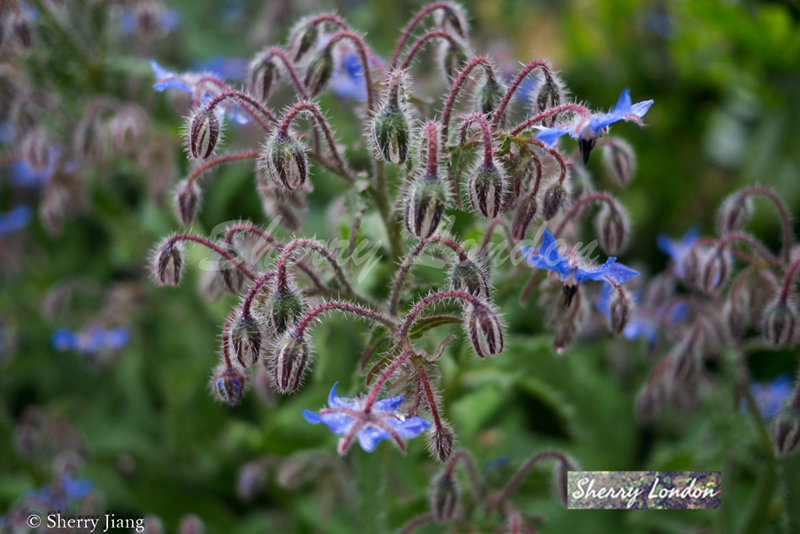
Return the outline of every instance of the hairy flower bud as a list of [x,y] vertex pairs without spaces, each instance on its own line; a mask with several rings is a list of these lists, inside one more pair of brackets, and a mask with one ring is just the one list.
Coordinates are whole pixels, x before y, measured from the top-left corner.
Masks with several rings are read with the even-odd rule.
[[273,375],[277,389],[284,394],[293,393],[300,388],[305,371],[311,360],[311,354],[307,343],[303,339],[299,339],[292,335],[286,335],[279,341],[275,351],[272,366]]
[[[562,104],[565,99],[564,90],[559,80],[548,71],[544,72],[544,80],[538,86],[533,95],[533,113],[538,114],[558,106]],[[546,118],[540,122],[543,126],[550,127],[554,126],[558,120],[558,114]]]
[[16,50],[22,53],[28,53],[33,49],[34,41],[34,33],[31,19],[27,11],[23,9],[10,9],[6,17],[4,33],[9,37],[9,41]]
[[433,431],[428,433],[428,448],[431,453],[439,462],[443,463],[447,461],[453,453],[455,439],[455,435],[451,424],[442,418],[441,425],[435,427]]
[[408,156],[411,132],[408,120],[402,106],[389,102],[380,109],[373,117],[371,130],[373,143],[380,157],[386,161],[396,164],[401,164],[405,162]]
[[182,246],[179,241],[172,242],[166,241],[157,247],[152,257],[151,264],[151,273],[156,284],[160,286],[168,285],[173,286],[177,286],[180,282],[184,260]]
[[262,160],[262,166],[272,182],[288,190],[298,189],[306,183],[308,172],[307,161],[304,146],[289,133],[283,134],[277,131],[268,141],[261,156]]
[[259,359],[262,351],[263,339],[261,328],[255,318],[248,314],[240,313],[231,324],[230,331],[230,342],[233,353],[242,367],[249,367],[247,365],[256,363]]
[[467,258],[453,265],[450,275],[451,285],[452,290],[463,291],[485,300],[490,298],[490,294],[489,275],[486,269],[474,261]]
[[554,349],[556,353],[560,355],[564,353],[573,340],[577,332],[577,325],[575,321],[567,319],[562,321],[559,325],[554,338]]
[[608,138],[606,143],[603,147],[603,157],[605,165],[611,175],[619,185],[625,187],[630,183],[635,173],[636,164],[633,149],[627,142],[617,138]]
[[304,84],[310,98],[314,98],[324,91],[332,77],[334,70],[334,61],[332,51],[327,47],[314,55],[309,61],[305,70]]
[[289,328],[294,326],[306,313],[307,307],[305,301],[296,293],[287,287],[285,288],[279,288],[270,296],[265,305],[266,311],[267,325],[272,336],[277,337],[285,333]]
[[741,230],[748,222],[753,212],[753,204],[752,197],[748,196],[743,196],[738,193],[734,193],[725,199],[720,209],[717,220],[717,231],[720,236]]
[[535,195],[529,195],[519,202],[517,211],[512,225],[511,232],[514,239],[518,241],[522,241],[532,220],[537,213],[538,209],[538,203]]
[[789,403],[778,412],[773,421],[771,430],[772,440],[777,452],[781,456],[785,456],[795,451],[800,443],[800,412],[793,404]]
[[212,379],[212,389],[216,398],[232,407],[240,402],[244,395],[245,383],[245,379],[241,372],[232,367],[226,367],[223,363],[217,369]]
[[[502,100],[506,92],[506,88],[492,77],[487,75],[484,82],[477,90],[474,98],[476,111],[487,117],[487,120],[492,121],[494,112]],[[507,112],[504,111],[503,116],[500,118],[499,127],[503,129]]]
[[503,204],[503,199],[505,188],[505,179],[499,167],[493,162],[490,165],[482,164],[478,165],[471,175],[468,182],[468,194],[472,207],[476,213],[486,218],[492,219],[496,217],[499,213]]
[[448,81],[455,79],[464,68],[469,61],[466,48],[462,45],[458,43],[453,43],[449,41],[444,41],[440,52],[443,71]]
[[319,35],[319,30],[317,24],[313,24],[307,19],[301,19],[292,30],[290,39],[291,47],[291,54],[293,62],[299,62],[305,55],[317,42]]
[[419,238],[427,238],[434,234],[440,222],[444,212],[447,197],[444,185],[437,177],[421,176],[416,179],[407,192],[405,203],[405,225],[409,232]]
[[596,230],[600,244],[604,251],[610,256],[615,256],[621,253],[626,248],[629,232],[629,226],[626,214],[621,209],[604,204],[598,215],[596,222]]
[[466,39],[468,35],[468,26],[465,12],[459,5],[450,3],[435,11],[434,15],[436,23],[442,30],[452,33],[462,39]]
[[488,306],[482,305],[477,306],[469,304],[466,323],[468,335],[472,343],[474,349],[478,356],[484,359],[489,356],[497,355],[502,352],[504,345],[502,326],[498,317]]
[[764,312],[762,319],[762,330],[765,338],[772,348],[779,348],[788,347],[795,339],[798,327],[798,315],[796,306],[792,301],[782,302],[777,300],[770,304]]
[[623,287],[619,286],[612,289],[612,293],[609,302],[609,319],[612,332],[616,335],[620,335],[625,328],[632,314],[633,305],[626,291]]
[[439,522],[449,521],[454,518],[457,505],[460,498],[460,491],[452,472],[444,471],[432,482],[430,497],[430,508],[435,520]]
[[[245,282],[245,277],[241,270],[236,265],[234,262],[223,257],[219,257],[220,268],[216,271],[222,286],[226,288],[231,294],[237,294],[241,292]],[[223,244],[223,248],[234,258],[239,258],[239,253],[233,246]]]
[[220,120],[215,111],[205,107],[194,113],[190,120],[188,128],[188,139],[189,151],[193,159],[206,160],[212,156],[221,135],[221,125]]
[[543,213],[542,215],[544,220],[549,220],[557,215],[564,205],[568,197],[568,193],[565,187],[561,183],[556,182],[547,189],[544,195],[543,204]]
[[181,225],[186,226],[191,226],[195,219],[200,200],[201,192],[199,187],[196,181],[189,182],[188,178],[178,182],[174,197],[175,206]]
[[252,94],[262,103],[266,103],[273,90],[279,81],[281,76],[279,59],[275,55],[271,54],[266,55],[262,52],[256,56],[249,66],[248,79],[249,88]]
[[142,141],[146,128],[147,118],[142,109],[137,106],[132,105],[128,105],[119,110],[111,119],[108,124],[108,129],[110,136],[112,148],[117,154],[132,154],[138,151]]
[[34,126],[23,137],[20,144],[20,152],[23,160],[27,163],[29,167],[35,170],[39,170],[43,169],[48,165],[50,148],[49,137],[46,130],[40,126]]
[[709,255],[701,264],[701,276],[700,281],[703,291],[711,295],[716,294],[722,286],[726,280],[730,269],[728,255],[721,251],[718,251]]
[[247,501],[251,500],[261,491],[266,481],[267,469],[264,461],[255,461],[244,465],[240,468],[237,479],[237,493],[240,498]]

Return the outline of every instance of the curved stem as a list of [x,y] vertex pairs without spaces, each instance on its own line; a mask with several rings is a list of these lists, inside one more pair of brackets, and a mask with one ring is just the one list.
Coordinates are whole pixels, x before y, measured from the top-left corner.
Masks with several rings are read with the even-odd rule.
[[775,256],[759,241],[751,235],[743,232],[732,232],[725,235],[717,244],[717,254],[721,253],[722,249],[731,242],[738,241],[744,242],[751,246],[761,257],[772,263],[779,263],[779,259]]
[[[800,258],[791,264],[787,270],[781,286],[781,290],[779,300],[780,304],[784,305],[786,304],[791,293],[792,285],[792,281],[797,272],[798,268],[800,268]],[[797,389],[800,393],[800,388]]]
[[444,432],[444,425],[441,419],[438,406],[435,395],[430,384],[429,378],[422,364],[416,359],[412,359],[412,362],[419,377],[424,392],[435,428],[438,432]]
[[443,147],[448,144],[448,133],[450,118],[455,101],[459,93],[463,86],[469,78],[469,75],[474,68],[480,65],[484,67],[487,76],[495,80],[495,74],[492,66],[488,59],[482,56],[478,56],[471,59],[464,68],[454,82],[443,110],[441,122],[441,135]]
[[239,91],[230,90],[222,93],[213,98],[207,105],[207,110],[212,110],[221,102],[226,99],[234,98],[253,106],[254,110],[246,106],[242,106],[267,133],[271,132],[271,127],[255,112],[256,110],[272,121],[278,123],[277,119],[272,112],[255,99],[244,93]]
[[445,39],[449,41],[451,45],[460,46],[459,43],[449,32],[442,30],[433,30],[426,33],[419,38],[417,40],[400,66],[401,71],[408,68],[415,55],[427,44],[427,42],[433,39]]
[[355,292],[352,287],[343,270],[334,256],[324,245],[315,241],[307,239],[295,239],[283,248],[277,267],[278,277],[277,284],[281,287],[285,286],[286,282],[286,271],[288,263],[292,253],[299,248],[305,248],[313,250],[325,258],[344,287],[348,294],[355,296]]
[[[336,15],[329,13],[318,15],[309,20],[309,24],[315,25],[321,22],[327,22],[336,25],[342,30],[352,31],[352,29],[347,22]],[[381,77],[383,77],[384,71],[380,61],[372,49],[364,42],[364,47],[370,58],[374,63],[379,72]]]
[[487,166],[491,165],[493,161],[493,153],[491,132],[486,118],[481,113],[475,113],[468,116],[464,119],[463,128],[467,128],[472,122],[478,122],[482,131],[482,140],[484,147],[484,165]]
[[496,130],[499,124],[500,119],[512,97],[526,76],[535,69],[540,68],[546,72],[546,75],[550,75],[550,70],[548,65],[544,62],[534,60],[522,69],[508,89],[495,112],[492,124],[492,129]]
[[563,453],[553,450],[547,450],[539,453],[528,459],[519,469],[503,489],[499,495],[496,502],[501,505],[514,491],[538,461],[548,458],[553,458],[564,464],[569,464],[569,461]]
[[367,48],[362,38],[352,31],[344,30],[333,35],[325,47],[330,50],[336,42],[345,39],[352,41],[356,46],[362,66],[363,73],[367,97],[367,108],[368,112],[373,111],[375,106],[375,89],[372,83],[371,71],[367,55]]
[[571,111],[576,112],[586,117],[591,115],[590,111],[584,107],[579,105],[570,103],[551,108],[534,116],[527,119],[515,127],[508,135],[515,136],[532,125],[546,118],[557,114]]
[[376,380],[371,389],[368,397],[365,403],[364,412],[368,413],[375,402],[380,391],[385,383],[390,377],[408,357],[412,355],[414,351],[406,349],[402,352],[381,374]]
[[494,231],[497,226],[501,226],[506,233],[506,237],[511,244],[516,243],[512,235],[512,231],[507,222],[503,219],[499,218],[495,218],[489,222],[483,236],[480,248],[478,250],[478,254],[480,255],[484,253],[486,248],[490,242]]
[[253,159],[259,157],[259,152],[253,151],[251,152],[244,152],[229,154],[210,160],[192,171],[187,180],[190,186],[202,173],[210,168],[227,162],[245,159]]
[[452,10],[452,6],[446,2],[435,2],[425,7],[421,10],[412,18],[404,29],[396,46],[390,62],[390,71],[395,67],[404,47],[412,32],[425,16],[438,9]]
[[461,460],[469,476],[471,482],[477,499],[481,499],[484,494],[485,490],[484,486],[481,480],[473,457],[465,450],[459,450],[454,453],[448,461],[443,474],[448,476],[452,474],[457,464]]
[[553,148],[548,147],[547,145],[537,139],[516,136],[512,139],[518,143],[525,143],[529,145],[535,145],[548,153],[556,160],[559,165],[560,171],[558,179],[558,183],[561,184],[565,181],[568,173],[568,166],[560,152]]
[[553,233],[553,236],[558,236],[563,230],[567,223],[578,211],[581,206],[590,202],[597,201],[601,201],[605,202],[610,206],[612,210],[617,210],[616,200],[609,194],[602,192],[597,192],[584,195],[573,203],[556,228]]
[[302,99],[307,99],[305,88],[300,80],[292,63],[281,48],[271,47],[265,51],[264,56],[275,56],[279,58],[290,77],[295,87]]
[[314,319],[321,314],[331,310],[336,310],[360,316],[369,319],[387,326],[390,330],[394,330],[397,326],[396,322],[391,318],[375,311],[346,303],[337,301],[330,301],[322,304],[309,311],[298,323],[295,329],[295,334],[300,338],[304,335],[305,331]]
[[168,239],[166,243],[171,245],[177,241],[192,241],[203,245],[212,250],[233,263],[235,267],[241,271],[246,276],[252,280],[254,280],[259,276],[249,269],[238,259],[234,257],[229,253],[207,239],[191,234],[176,234]]
[[755,185],[742,189],[739,194],[743,197],[757,194],[767,197],[774,203],[778,210],[781,218],[783,233],[783,241],[782,245],[781,256],[784,262],[789,263],[792,241],[792,230],[791,219],[789,212],[781,198],[772,190],[763,186]]
[[252,303],[258,291],[276,275],[276,271],[269,271],[257,279],[250,287],[242,305],[243,313],[243,317],[251,317],[251,309]]
[[197,106],[200,102],[200,98],[202,91],[203,84],[209,83],[214,85],[224,91],[232,91],[232,88],[224,82],[213,76],[205,75],[199,78],[196,83],[194,89],[192,96],[192,106]]
[[428,306],[441,300],[452,299],[456,299],[464,301],[477,307],[485,307],[485,305],[480,299],[469,293],[461,291],[450,290],[446,290],[425,297],[418,302],[407,315],[400,331],[400,337],[405,338],[410,328],[413,324],[420,313]]
[[410,534],[414,531],[419,527],[425,524],[430,523],[435,521],[435,518],[433,514],[429,513],[424,515],[419,516],[413,519],[406,524],[398,534]]

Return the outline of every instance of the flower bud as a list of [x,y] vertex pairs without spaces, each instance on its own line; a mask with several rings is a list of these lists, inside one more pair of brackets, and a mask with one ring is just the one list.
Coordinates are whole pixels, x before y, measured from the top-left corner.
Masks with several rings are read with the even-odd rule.
[[504,177],[499,168],[493,161],[490,165],[484,164],[479,165],[471,175],[468,182],[468,194],[472,207],[476,213],[486,218],[492,219],[496,217],[500,211],[503,204],[503,199],[505,187],[505,182]]
[[188,140],[190,155],[195,159],[206,160],[212,156],[220,137],[221,131],[221,123],[215,111],[205,107],[194,113],[190,120],[188,131]]
[[242,466],[239,471],[237,481],[237,493],[240,498],[247,501],[252,500],[255,495],[259,493],[264,486],[266,479],[267,469],[263,461],[254,461]]
[[164,534],[164,529],[162,521],[156,516],[152,515],[143,517],[143,526],[141,532],[144,534]]
[[670,383],[679,388],[686,388],[694,384],[696,384],[702,373],[702,356],[700,351],[701,339],[699,336],[695,336],[681,342],[672,350],[668,356],[669,374]]
[[[241,270],[237,268],[235,262],[223,257],[219,257],[220,268],[216,272],[222,286],[226,288],[231,294],[239,294],[243,287],[245,282],[245,277]],[[223,245],[227,252],[234,258],[239,258],[239,253],[232,245]]]
[[453,453],[455,438],[454,432],[450,423],[442,419],[440,427],[435,427],[432,431],[428,433],[428,448],[431,453],[439,462],[443,463],[447,461]]
[[126,155],[135,153],[139,150],[145,131],[147,118],[143,111],[137,106],[130,105],[124,107],[113,116],[108,124],[108,130],[110,134],[111,142],[113,150],[117,153]]
[[438,476],[433,482],[431,487],[430,504],[431,511],[436,521],[441,522],[452,520],[455,515],[456,507],[460,498],[460,491],[452,472],[445,471]]
[[717,251],[709,255],[701,265],[701,286],[704,292],[710,295],[716,294],[725,282],[730,270],[728,255],[721,251]]
[[454,265],[450,274],[451,286],[453,290],[466,292],[485,300],[490,298],[490,292],[489,275],[486,269],[474,261],[468,258],[458,262]]
[[502,352],[504,345],[502,326],[498,317],[488,306],[482,305],[477,306],[473,305],[469,305],[469,310],[467,314],[467,332],[472,343],[474,349],[478,356],[484,359],[489,356],[497,355]]
[[320,467],[314,455],[304,451],[302,452],[294,453],[281,463],[278,469],[276,480],[278,486],[288,490],[296,490],[317,476]]
[[202,520],[197,516],[193,514],[182,516],[179,527],[178,534],[203,534],[205,530]]
[[216,372],[212,378],[212,389],[217,399],[222,402],[226,403],[231,407],[239,403],[243,397],[245,386],[245,379],[241,372],[232,367],[227,367],[223,364],[217,368]]
[[264,55],[261,53],[250,63],[248,77],[249,87],[252,94],[262,103],[266,103],[273,90],[279,81],[281,76],[279,59],[273,54]]
[[289,328],[294,326],[306,313],[306,306],[305,301],[296,293],[287,287],[285,288],[277,288],[275,292],[270,296],[266,303],[266,312],[267,324],[270,332],[273,337],[277,337],[283,335]]
[[462,39],[466,39],[468,35],[468,26],[465,12],[459,5],[450,3],[435,11],[434,15],[436,23],[442,30],[452,33]]
[[438,177],[419,176],[408,190],[405,203],[405,225],[409,232],[419,238],[427,238],[434,234],[443,216],[447,198],[444,186]]
[[274,408],[277,403],[277,396],[275,391],[274,380],[269,371],[263,366],[258,366],[255,370],[255,375],[253,379],[253,385],[257,395],[268,408]]
[[603,148],[603,157],[605,165],[611,175],[619,185],[625,187],[630,183],[635,173],[636,162],[632,147],[625,141],[615,138],[609,138]]
[[554,340],[554,349],[556,353],[560,355],[564,353],[573,340],[577,332],[577,324],[572,320],[568,319],[562,321],[559,325]]
[[631,301],[627,293],[623,287],[619,286],[612,289],[612,293],[609,302],[609,319],[612,332],[616,335],[620,335],[625,328],[632,314],[633,306]]
[[739,231],[747,224],[753,212],[753,204],[752,197],[748,196],[744,196],[738,193],[734,193],[725,199],[720,209],[717,220],[717,232],[721,237],[729,233]]
[[771,431],[773,443],[779,456],[785,456],[795,451],[800,443],[800,412],[793,404],[789,403],[778,412],[773,421]]
[[663,404],[663,398],[660,387],[656,384],[652,384],[648,381],[637,394],[634,401],[635,407],[635,412],[638,420],[643,423],[648,423],[652,421],[660,410]]
[[448,81],[454,80],[465,67],[469,61],[466,48],[462,45],[458,43],[453,43],[445,40],[440,52],[443,71]]
[[137,2],[135,12],[138,31],[143,40],[148,41],[154,37],[160,25],[159,20],[162,15],[162,7],[156,0],[141,0]]
[[231,325],[230,329],[230,342],[233,353],[242,367],[248,367],[248,365],[256,363],[259,359],[261,354],[263,339],[262,333],[260,327],[255,319],[250,314],[239,313]]
[[272,182],[288,190],[298,189],[306,183],[308,172],[307,162],[304,148],[301,143],[288,133],[277,132],[274,136],[270,138],[262,154],[262,166]]
[[532,220],[537,213],[538,209],[538,203],[535,195],[529,195],[519,202],[517,211],[512,226],[512,237],[518,241],[522,241]]
[[182,246],[179,241],[171,242],[167,240],[157,247],[151,261],[151,273],[157,286],[162,286],[166,285],[175,286],[179,284],[182,272],[184,261]]
[[549,220],[557,215],[564,205],[568,197],[568,192],[562,184],[558,183],[554,183],[545,191],[543,202],[543,213],[542,215],[544,220]]
[[196,181],[189,182],[187,178],[178,183],[174,196],[175,206],[181,225],[186,226],[191,226],[195,219],[199,202],[200,202],[201,191]]
[[762,324],[763,335],[772,348],[780,348],[787,347],[794,342],[797,333],[798,323],[798,316],[796,305],[789,301],[781,303],[778,299],[768,306],[763,315]]
[[626,215],[621,209],[604,204],[597,218],[596,225],[596,230],[600,244],[604,251],[610,256],[615,256],[621,253],[626,248],[629,231],[629,226]]
[[383,106],[374,116],[372,120],[372,140],[380,157],[386,161],[399,165],[406,161],[408,154],[411,133],[408,120],[404,111],[401,106],[390,102]]
[[329,47],[326,47],[311,58],[306,67],[305,73],[304,84],[310,98],[314,98],[324,91],[332,77],[334,69],[334,62],[332,52]]
[[9,41],[20,53],[28,53],[33,49],[34,41],[34,34],[32,22],[26,10],[22,9],[11,9],[6,18],[5,32],[4,33],[10,37]]
[[21,142],[20,151],[22,158],[28,165],[32,169],[38,171],[43,169],[49,164],[49,158],[50,146],[46,130],[40,126],[35,126],[26,133]]
[[290,39],[292,60],[298,63],[304,56],[317,42],[319,35],[319,30],[316,24],[312,24],[307,18],[299,21],[297,25],[292,30]]
[[[475,110],[488,118],[486,119],[492,121],[495,109],[496,110],[506,93],[506,88],[492,77],[487,75],[483,84],[480,86],[475,94]],[[500,119],[499,126],[502,130],[504,126],[506,113],[505,111]]]
[[[543,82],[537,88],[533,96],[533,110],[534,114],[538,114],[555,107],[559,106],[565,99],[564,91],[559,80],[547,71],[545,71]],[[554,126],[558,120],[558,114],[546,118],[541,121],[542,125],[548,127]]]
[[298,390],[301,385],[304,373],[311,359],[310,351],[307,343],[302,339],[298,339],[291,335],[285,335],[279,342],[275,350],[274,357],[272,364],[273,375],[277,389],[284,394],[292,393]]

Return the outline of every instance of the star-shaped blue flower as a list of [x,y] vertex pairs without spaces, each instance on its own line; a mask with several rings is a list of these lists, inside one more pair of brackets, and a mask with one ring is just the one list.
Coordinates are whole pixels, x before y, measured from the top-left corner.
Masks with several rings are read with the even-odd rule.
[[564,135],[569,135],[578,140],[580,149],[585,165],[588,161],[590,152],[594,147],[596,140],[604,131],[610,125],[621,120],[637,122],[641,125],[641,119],[647,112],[654,101],[650,100],[639,102],[633,105],[630,96],[630,91],[626,88],[610,112],[595,114],[589,117],[580,116],[567,125],[552,127],[536,127],[540,130],[534,137],[552,148],[557,139]]
[[680,240],[674,240],[670,238],[665,234],[660,234],[657,239],[657,244],[660,250],[666,254],[673,260],[674,264],[673,271],[676,277],[683,279],[685,275],[685,262],[689,252],[692,248],[700,235],[699,231],[696,227],[692,227]]
[[540,249],[536,250],[523,246],[521,250],[531,267],[549,270],[558,274],[560,280],[564,283],[565,303],[568,307],[577,290],[578,285],[587,280],[605,281],[614,284],[621,284],[638,275],[636,271],[616,262],[616,257],[610,257],[603,265],[587,267],[581,266],[581,259],[573,249],[567,249],[569,260],[558,252],[558,244],[550,232],[545,229]]
[[322,410],[318,413],[307,410],[302,411],[304,419],[311,424],[325,424],[336,436],[342,436],[337,447],[339,454],[343,454],[355,437],[363,450],[367,452],[373,452],[379,441],[390,438],[394,439],[403,452],[406,446],[402,440],[414,438],[426,430],[432,423],[420,417],[405,418],[396,411],[405,398],[401,396],[391,397],[376,401],[371,407],[367,407],[367,399],[358,397],[343,397],[335,394],[337,383],[335,383],[328,396],[328,408]]
[[[763,384],[756,382],[751,383],[750,388],[751,394],[763,417],[768,420],[772,419],[781,408],[785,400],[793,393],[794,389],[791,377],[785,373],[780,375],[770,382]],[[742,410],[746,412],[746,405],[743,398],[742,405]]]
[[27,226],[32,221],[32,212],[29,206],[22,204],[16,206],[4,214],[0,212],[0,237],[6,234],[15,232]]
[[[47,163],[41,168],[35,168],[23,159],[15,160],[11,165],[11,176],[10,180],[11,184],[17,187],[26,187],[35,188],[40,187],[47,183],[56,173],[62,153],[62,149],[60,145],[52,145],[48,148],[47,159]],[[69,173],[74,170],[75,162],[68,162],[63,169]]]

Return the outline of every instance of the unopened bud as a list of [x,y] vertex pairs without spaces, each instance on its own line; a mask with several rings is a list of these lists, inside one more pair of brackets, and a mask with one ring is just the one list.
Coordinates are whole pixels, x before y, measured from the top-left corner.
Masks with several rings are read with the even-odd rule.
[[522,241],[532,220],[536,216],[538,209],[538,203],[535,195],[529,195],[519,202],[518,207],[512,226],[512,237],[518,241]]
[[596,223],[596,230],[600,244],[604,251],[610,256],[615,256],[623,252],[627,244],[629,232],[629,226],[626,214],[620,208],[614,207],[605,204],[598,215]]
[[314,98],[324,91],[332,77],[334,69],[334,62],[332,52],[329,47],[325,47],[311,58],[306,67],[305,73],[304,84],[310,98]]
[[465,13],[461,6],[450,3],[436,10],[434,14],[437,25],[443,30],[453,33],[462,39],[466,39],[468,35],[468,26]]
[[194,113],[190,120],[188,131],[188,140],[190,155],[195,159],[206,160],[212,156],[220,137],[221,131],[221,124],[219,118],[214,110],[203,107],[202,109]]
[[615,138],[608,138],[606,143],[603,148],[603,157],[605,165],[611,175],[619,185],[625,187],[630,183],[635,173],[636,162],[632,147],[625,141]]
[[768,306],[763,315],[762,324],[763,335],[772,348],[780,348],[787,347],[794,343],[798,327],[798,315],[796,305],[790,301],[783,302],[776,300]]
[[489,275],[486,269],[473,260],[467,258],[454,264],[450,274],[451,286],[453,290],[466,292],[485,300],[490,298],[490,292]]
[[408,190],[405,203],[405,225],[409,232],[419,238],[427,238],[434,234],[441,220],[445,209],[447,196],[443,183],[438,177],[420,176],[414,182]]
[[[561,105],[565,98],[563,87],[558,79],[547,71],[545,71],[543,82],[538,87],[533,96],[533,103],[534,113],[538,114]],[[558,119],[558,114],[544,118],[541,122],[543,126],[550,127],[554,126]]]
[[242,367],[248,367],[248,365],[256,363],[260,359],[263,342],[263,338],[260,326],[252,315],[243,313],[239,313],[231,324],[230,337],[231,347],[236,358]]
[[722,251],[717,250],[708,257],[701,265],[701,278],[700,280],[703,291],[710,295],[716,294],[725,282],[730,271],[729,260],[728,256]]
[[11,9],[6,18],[5,32],[9,37],[12,44],[19,52],[26,53],[30,52],[33,48],[34,42],[34,35],[32,22],[26,10],[22,9]]
[[443,71],[448,81],[455,79],[466,66],[469,61],[466,48],[461,44],[448,41],[444,41],[441,51],[441,59]]
[[178,183],[174,196],[175,206],[181,225],[186,226],[191,226],[195,219],[201,195],[201,191],[196,181],[191,181],[184,179]]
[[307,161],[304,148],[301,143],[288,133],[284,134],[277,132],[269,140],[261,156],[262,160],[262,166],[272,182],[288,190],[298,189],[306,183],[308,172]]
[[245,388],[245,379],[241,372],[232,367],[227,367],[223,364],[218,368],[212,379],[212,389],[216,397],[219,401],[227,404],[232,407],[239,403],[243,397]]
[[237,493],[240,498],[247,501],[252,500],[261,490],[265,485],[267,470],[264,461],[255,461],[244,465],[240,468],[237,480]]
[[[475,105],[476,111],[487,117],[487,120],[492,120],[495,111],[504,97],[506,92],[506,88],[492,77],[487,75],[484,83],[480,86],[475,94]],[[503,128],[506,115],[505,110],[498,124],[500,128]]]
[[130,105],[124,107],[115,114],[108,123],[108,130],[110,134],[112,148],[116,153],[123,154],[131,154],[135,153],[139,150],[145,131],[147,118],[143,111],[137,106]]
[[290,40],[292,53],[292,61],[299,62],[304,56],[317,42],[319,34],[319,30],[316,24],[311,24],[309,20],[306,19],[299,21],[292,31]]
[[452,472],[445,471],[438,476],[433,482],[431,487],[430,502],[430,508],[435,520],[439,522],[448,521],[452,520],[455,516],[456,508],[460,498],[460,491]]
[[277,389],[282,393],[287,394],[297,391],[301,386],[304,373],[311,359],[310,351],[307,343],[302,339],[298,339],[291,335],[285,335],[279,342],[275,350],[273,365],[273,375]]
[[407,159],[411,134],[408,120],[402,106],[390,102],[383,106],[374,116],[372,120],[372,140],[380,157],[386,161],[397,164],[403,164]]
[[431,453],[439,462],[443,463],[447,461],[453,453],[455,438],[454,432],[450,423],[442,419],[441,424],[428,433],[428,448]]
[[800,411],[790,402],[778,412],[773,421],[771,430],[772,440],[777,452],[781,456],[785,456],[795,451],[800,443]]
[[[223,257],[219,257],[219,261],[220,265],[218,270],[216,271],[222,286],[233,294],[237,294],[241,292],[245,282],[245,277],[241,270],[236,266],[236,262]],[[239,254],[233,246],[229,245],[225,245],[224,247],[230,256],[237,260]]]
[[157,247],[151,261],[151,273],[156,284],[160,286],[168,285],[171,286],[177,286],[180,282],[184,260],[182,245],[177,241],[172,242],[166,241]]
[[702,369],[702,356],[700,350],[701,340],[697,335],[679,343],[671,352],[667,357],[669,360],[669,376],[671,383],[680,388],[685,388],[697,382],[701,375]]
[[717,220],[717,232],[721,237],[729,233],[739,231],[747,224],[753,212],[753,204],[752,197],[748,196],[744,196],[738,193],[734,193],[725,199],[720,209]]
[[472,305],[468,305],[467,322],[467,332],[472,343],[474,349],[478,356],[483,359],[501,353],[504,347],[504,341],[503,337],[502,326],[498,317],[488,306],[482,305]]
[[144,517],[142,521],[143,524],[141,532],[144,534],[164,534],[164,529],[162,521],[158,517],[153,515],[149,515]]
[[272,54],[265,55],[261,53],[250,63],[248,79],[250,90],[257,99],[263,103],[266,103],[273,90],[281,78],[279,58]]
[[620,335],[625,328],[632,314],[633,305],[625,289],[619,286],[612,289],[612,293],[609,302],[609,317],[611,330],[616,335]]
[[50,146],[47,132],[42,126],[33,126],[25,135],[22,139],[20,149],[22,159],[27,163],[29,167],[37,171],[45,168],[49,162],[49,158]]
[[178,534],[203,534],[205,530],[203,522],[199,517],[193,514],[182,516],[179,527]]
[[573,340],[577,332],[577,324],[572,320],[567,319],[562,321],[559,326],[554,339],[554,349],[556,353],[560,355],[564,353]]
[[305,301],[294,291],[287,287],[283,288],[277,288],[275,292],[270,296],[266,303],[266,310],[267,324],[270,332],[273,337],[278,337],[284,334],[289,328],[294,326],[305,314],[307,307]]
[[276,477],[276,481],[279,486],[288,490],[296,490],[314,478],[315,478],[319,471],[319,466],[314,455],[307,452],[299,452],[293,454],[281,463],[278,469]]
[[568,193],[565,187],[560,183],[555,183],[546,190],[543,201],[543,212],[542,216],[544,220],[549,220],[557,215],[564,205],[568,197]]
[[500,211],[503,204],[503,200],[505,188],[505,179],[498,166],[493,162],[490,164],[481,164],[474,170],[469,179],[468,184],[468,194],[472,207],[476,213],[486,218],[492,219],[496,217]]

